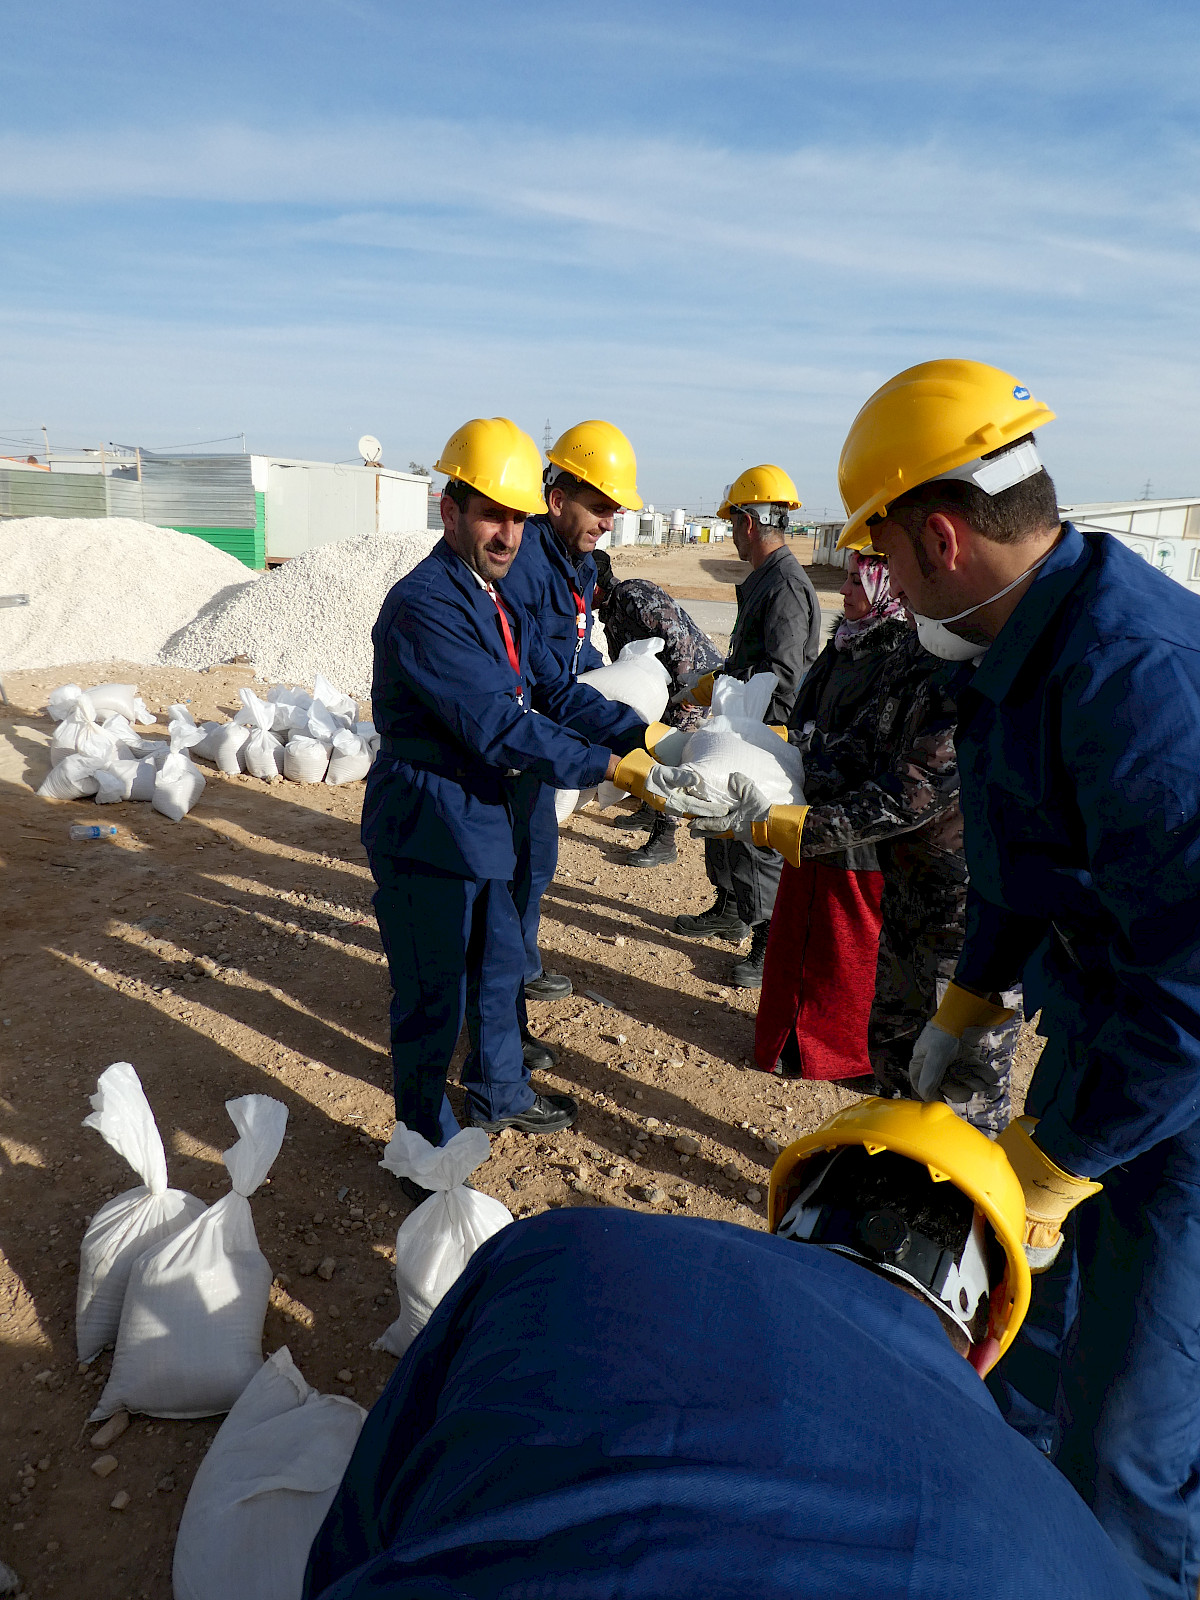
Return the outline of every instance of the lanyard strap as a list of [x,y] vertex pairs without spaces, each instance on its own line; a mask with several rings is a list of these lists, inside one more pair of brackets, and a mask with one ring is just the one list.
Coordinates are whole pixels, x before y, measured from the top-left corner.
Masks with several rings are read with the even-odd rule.
[[574,654],[574,675],[577,675],[579,661],[586,634],[586,608],[583,596],[572,588],[572,597],[576,607],[577,638]]
[[507,615],[496,590],[490,584],[487,591],[491,596],[496,607],[508,659],[517,679],[516,688],[516,696],[519,704],[524,705],[524,696],[520,668],[520,661]]

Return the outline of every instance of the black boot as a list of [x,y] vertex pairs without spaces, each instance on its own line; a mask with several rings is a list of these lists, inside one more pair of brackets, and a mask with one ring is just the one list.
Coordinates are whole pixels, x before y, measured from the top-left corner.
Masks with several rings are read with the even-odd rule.
[[612,827],[622,829],[633,829],[650,827],[657,815],[652,809],[643,802],[638,808],[632,811],[622,811],[613,819]]
[[770,922],[762,922],[751,929],[752,938],[751,947],[747,955],[733,966],[731,973],[731,981],[735,986],[751,989],[760,989],[762,985],[764,960],[769,934]]
[[734,898],[728,890],[718,889],[714,903],[699,915],[681,914],[675,919],[674,930],[679,934],[698,937],[718,936],[741,943],[751,930],[739,918]]
[[523,1032],[522,1037],[523,1061],[531,1071],[548,1071],[557,1063],[558,1057],[553,1048],[544,1042],[535,1038],[527,1032]]
[[675,863],[678,859],[675,841],[675,821],[664,814],[654,813],[650,834],[645,844],[630,853],[626,860],[627,865],[637,868],[646,868]]

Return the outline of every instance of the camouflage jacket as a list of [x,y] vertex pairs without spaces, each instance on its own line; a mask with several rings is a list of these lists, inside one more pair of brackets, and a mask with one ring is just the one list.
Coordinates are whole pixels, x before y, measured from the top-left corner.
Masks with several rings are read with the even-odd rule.
[[[964,669],[937,659],[923,649],[913,631],[888,655],[869,698],[861,702],[854,718],[836,733],[814,728],[805,756],[805,796],[810,807],[802,833],[801,854],[822,856],[906,837],[905,857],[919,855],[957,879],[964,876],[958,766],[955,749],[956,697]],[[880,865],[886,873],[888,864],[881,854]]]

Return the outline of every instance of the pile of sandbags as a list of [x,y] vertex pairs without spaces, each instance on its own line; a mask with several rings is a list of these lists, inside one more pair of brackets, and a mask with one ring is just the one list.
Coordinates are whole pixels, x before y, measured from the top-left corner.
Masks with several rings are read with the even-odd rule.
[[246,773],[270,780],[279,774],[295,781],[340,785],[364,779],[380,741],[372,722],[359,720],[357,703],[318,674],[312,695],[300,688],[276,686],[262,700],[249,689],[241,689],[242,709],[230,723],[210,721],[198,726],[185,703],[170,706],[167,741],[144,739],[136,727],[155,723],[133,685],[103,684],[84,691],[77,685],[61,686],[50,695],[47,709],[58,725],[50,745],[51,769],[37,793],[48,799],[72,800],[94,796],[98,804],[142,799],[173,821],[181,820],[198,801],[206,781],[196,759],[210,761],[226,774]]

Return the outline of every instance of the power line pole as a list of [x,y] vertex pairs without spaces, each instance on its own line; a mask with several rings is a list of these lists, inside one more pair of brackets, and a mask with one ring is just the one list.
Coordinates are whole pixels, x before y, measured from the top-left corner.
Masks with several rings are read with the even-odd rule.
[[549,450],[553,442],[553,432],[551,422],[549,418],[547,418],[544,429],[543,439],[544,441],[544,454],[548,457]]

